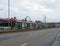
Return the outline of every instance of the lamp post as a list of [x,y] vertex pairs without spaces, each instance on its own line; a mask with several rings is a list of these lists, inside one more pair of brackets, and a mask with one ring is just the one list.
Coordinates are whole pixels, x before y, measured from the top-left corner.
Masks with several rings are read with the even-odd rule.
[[8,18],[10,18],[10,0],[8,0]]
[[8,20],[9,18],[8,23],[8,28],[10,25],[10,0],[8,0]]
[[44,15],[43,14],[44,18],[44,28],[46,28],[46,16]]

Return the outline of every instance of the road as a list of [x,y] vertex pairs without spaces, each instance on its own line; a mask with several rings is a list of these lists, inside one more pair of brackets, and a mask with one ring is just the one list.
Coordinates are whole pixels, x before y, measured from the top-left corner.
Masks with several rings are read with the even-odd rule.
[[60,28],[53,28],[55,29],[50,29],[40,30],[27,32],[17,33],[5,34],[1,34],[0,37],[0,46],[52,46],[52,45],[56,39],[57,34],[60,30]]

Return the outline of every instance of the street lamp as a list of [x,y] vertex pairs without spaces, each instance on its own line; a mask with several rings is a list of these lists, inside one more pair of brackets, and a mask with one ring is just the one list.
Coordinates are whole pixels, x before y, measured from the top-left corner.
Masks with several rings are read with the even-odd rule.
[[10,20],[10,0],[8,0],[8,17]]
[[10,25],[10,0],[8,0],[8,20],[9,18],[8,23],[8,28]]
[[44,15],[43,14],[44,18],[44,29],[46,26],[46,16]]

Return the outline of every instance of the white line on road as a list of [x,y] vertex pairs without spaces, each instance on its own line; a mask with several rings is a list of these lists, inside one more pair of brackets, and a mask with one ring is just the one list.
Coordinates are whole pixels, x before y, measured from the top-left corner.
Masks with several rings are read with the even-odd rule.
[[26,43],[23,44],[19,46],[26,46],[28,44]]

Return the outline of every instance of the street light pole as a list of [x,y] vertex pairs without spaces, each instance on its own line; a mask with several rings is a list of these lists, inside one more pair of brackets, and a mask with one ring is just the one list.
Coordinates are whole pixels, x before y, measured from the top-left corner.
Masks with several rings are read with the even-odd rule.
[[8,0],[8,17],[10,20],[10,0]]
[[45,25],[46,23],[46,15],[45,17]]
[[10,25],[10,0],[8,0],[8,20],[9,18],[8,23],[8,28]]
[[46,16],[44,15],[43,14],[44,18],[44,29],[46,26]]

